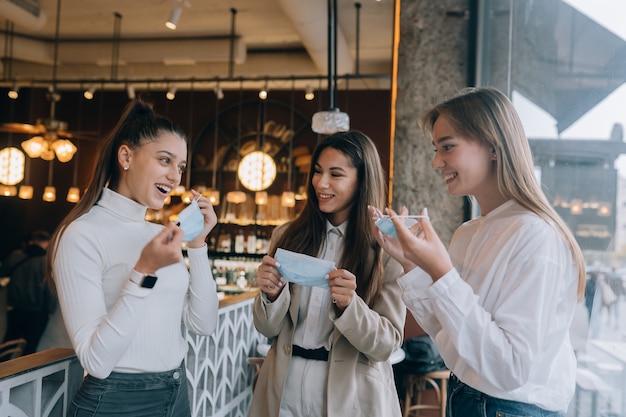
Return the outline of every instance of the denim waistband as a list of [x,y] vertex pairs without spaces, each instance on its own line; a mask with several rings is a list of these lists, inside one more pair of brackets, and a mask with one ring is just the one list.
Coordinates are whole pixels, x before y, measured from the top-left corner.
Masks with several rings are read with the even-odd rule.
[[149,386],[158,386],[166,384],[176,384],[186,380],[186,369],[183,361],[178,367],[171,370],[160,372],[146,372],[136,373],[112,372],[106,379],[100,379],[89,375],[86,377],[101,385],[104,384],[108,386],[120,388],[146,387]]

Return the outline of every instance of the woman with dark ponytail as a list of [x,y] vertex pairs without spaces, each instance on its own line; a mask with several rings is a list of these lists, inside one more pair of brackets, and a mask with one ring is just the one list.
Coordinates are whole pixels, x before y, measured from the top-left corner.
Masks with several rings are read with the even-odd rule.
[[[131,415],[135,416],[190,416],[190,411],[184,361],[188,345],[181,331],[181,322],[189,331],[208,336],[216,328],[218,301],[207,254],[205,238],[217,223],[217,217],[208,199],[193,191],[202,230],[195,236],[189,236],[173,222],[163,226],[145,221],[146,209],[162,209],[165,200],[180,182],[186,167],[187,155],[186,137],[180,128],[167,119],[155,113],[149,105],[138,100],[130,103],[118,123],[105,141],[95,167],[93,177],[82,199],[60,224],[52,238],[48,255],[48,274],[57,290],[64,323],[78,359],[88,374],[69,407],[69,416]],[[189,272],[185,266],[181,248],[184,234],[188,242]]]

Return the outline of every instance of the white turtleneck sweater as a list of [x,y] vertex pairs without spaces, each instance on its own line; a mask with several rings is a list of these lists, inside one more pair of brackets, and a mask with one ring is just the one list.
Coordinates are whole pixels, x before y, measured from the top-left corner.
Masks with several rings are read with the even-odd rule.
[[158,280],[153,289],[145,289],[130,281],[129,276],[145,245],[164,227],[144,220],[147,208],[105,187],[100,199],[91,210],[69,225],[59,242],[53,266],[56,286],[64,322],[76,354],[85,370],[94,377],[105,378],[113,371],[131,373],[167,371],[178,367],[186,354],[188,347],[181,328],[182,323],[192,332],[209,336],[217,326],[218,301],[215,282],[212,276],[206,247],[189,249],[190,274],[183,261],[157,270]]

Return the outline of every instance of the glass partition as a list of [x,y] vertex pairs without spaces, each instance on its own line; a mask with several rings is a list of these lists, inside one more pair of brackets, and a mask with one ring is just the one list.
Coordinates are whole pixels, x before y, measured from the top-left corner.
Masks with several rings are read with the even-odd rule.
[[477,85],[491,85],[507,93],[520,114],[533,151],[537,173],[548,197],[574,233],[584,253],[588,265],[586,298],[574,320],[571,335],[577,351],[579,371],[576,397],[569,410],[570,416],[619,415],[626,416],[626,290],[626,148],[623,131],[626,118],[626,26],[623,22],[626,11],[626,2],[619,0],[480,0],[479,5],[478,34]]

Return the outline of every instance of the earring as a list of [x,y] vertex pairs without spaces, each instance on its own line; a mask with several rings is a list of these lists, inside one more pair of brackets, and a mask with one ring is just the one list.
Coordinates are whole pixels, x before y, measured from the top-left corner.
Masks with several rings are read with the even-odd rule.
[[122,168],[126,171],[130,168],[128,167],[130,166],[126,165]]

